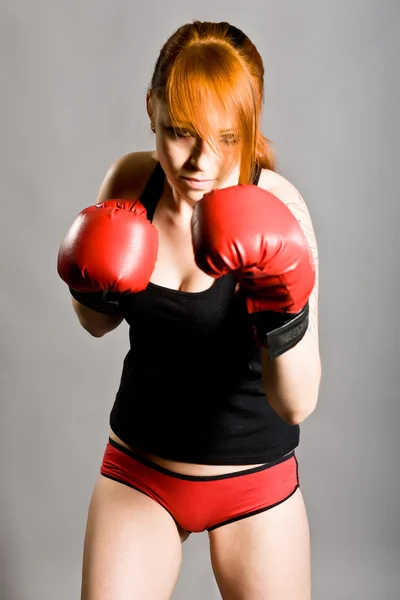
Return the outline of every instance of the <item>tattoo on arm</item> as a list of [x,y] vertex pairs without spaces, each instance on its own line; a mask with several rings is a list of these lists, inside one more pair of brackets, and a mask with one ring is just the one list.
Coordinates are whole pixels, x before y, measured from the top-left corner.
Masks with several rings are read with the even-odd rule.
[[309,244],[314,261],[316,276],[315,284],[309,300],[309,323],[307,333],[310,333],[318,345],[318,299],[319,277],[319,264],[317,243],[312,223],[310,214],[305,202],[300,193],[297,193],[297,201],[286,202],[288,207],[296,217],[306,237]]

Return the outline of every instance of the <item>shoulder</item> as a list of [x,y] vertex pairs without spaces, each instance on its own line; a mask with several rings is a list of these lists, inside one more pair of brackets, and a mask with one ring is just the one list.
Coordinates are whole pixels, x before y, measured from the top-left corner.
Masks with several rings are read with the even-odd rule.
[[99,190],[97,202],[108,200],[114,198],[135,198],[139,196],[145,187],[146,183],[157,163],[156,153],[152,151],[141,151],[128,153],[116,159],[108,169],[102,182]]
[[288,208],[294,211],[300,211],[304,213],[310,214],[307,204],[300,192],[290,181],[278,173],[267,169],[263,169],[260,176],[259,183],[259,187],[268,191],[276,196],[289,207]]
[[263,168],[259,181],[259,187],[268,191],[284,202],[297,219],[312,247],[316,249],[316,244],[315,233],[310,211],[306,202],[299,190],[291,182],[281,175],[275,172]]

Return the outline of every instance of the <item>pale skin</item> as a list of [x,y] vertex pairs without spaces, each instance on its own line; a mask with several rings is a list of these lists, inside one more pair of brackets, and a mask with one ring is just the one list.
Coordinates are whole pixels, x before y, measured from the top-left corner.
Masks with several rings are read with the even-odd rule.
[[[181,545],[190,534],[180,529],[169,514],[153,500],[138,491],[100,476],[96,483],[89,509],[84,548],[81,600],[166,600],[170,598],[178,577],[182,558]],[[220,179],[221,159],[206,142],[192,137],[176,138],[169,129],[168,112],[165,104],[148,98],[148,111],[156,130],[156,151],[135,153],[124,156],[111,167],[102,183],[97,202],[112,198],[138,198],[157,160],[161,162],[166,175],[165,187],[153,220],[159,236],[159,253],[156,267],[151,278],[151,282],[171,288],[192,292],[208,289],[214,280],[198,269],[194,261],[190,230],[190,221],[193,208],[206,191],[191,189],[180,175],[211,179],[211,188],[235,185],[238,180],[238,165],[224,179]],[[223,600],[311,600],[310,535],[305,503],[299,488],[288,500],[265,512],[221,527],[209,533],[211,564]],[[320,380],[320,366],[318,342],[318,278],[310,300],[310,327],[304,338],[296,347],[274,361],[263,355],[264,384],[274,407],[288,422],[295,423],[305,419],[315,408]],[[259,186],[275,194],[293,211],[307,235],[318,271],[318,254],[313,227],[306,204],[292,184],[275,172],[262,170]],[[72,299],[74,308],[83,327],[95,337],[101,337],[118,326],[123,319],[107,317],[84,307]],[[196,475],[213,475],[248,469],[255,465],[231,466],[196,465],[176,462],[145,454],[155,462],[177,472]],[[294,392],[300,379],[298,363],[303,371],[307,392],[300,395]],[[109,436],[126,446],[111,430]],[[221,123],[221,130],[229,130],[230,123]]]

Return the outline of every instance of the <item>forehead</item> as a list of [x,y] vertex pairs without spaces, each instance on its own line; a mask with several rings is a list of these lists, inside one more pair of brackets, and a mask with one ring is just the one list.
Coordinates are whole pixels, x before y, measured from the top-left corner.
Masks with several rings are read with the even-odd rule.
[[[215,130],[227,131],[234,129],[234,122],[231,116],[226,112],[220,109],[218,110],[212,103],[205,101],[201,111],[207,114],[207,120],[210,127]],[[157,112],[162,120],[166,123],[171,123],[171,118],[170,111],[167,102],[157,98]],[[179,124],[189,126],[193,123],[193,119],[188,115],[186,121]]]

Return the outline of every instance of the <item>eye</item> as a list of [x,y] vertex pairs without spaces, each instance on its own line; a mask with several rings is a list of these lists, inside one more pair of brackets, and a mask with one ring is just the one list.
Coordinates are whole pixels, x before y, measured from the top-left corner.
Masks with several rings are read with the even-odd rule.
[[222,142],[229,145],[236,144],[239,142],[238,138],[235,134],[231,133],[233,134],[228,134],[221,137]]
[[178,138],[188,138],[193,137],[193,135],[189,130],[181,128],[175,128],[171,126],[172,127],[167,127],[167,131],[172,135]]

